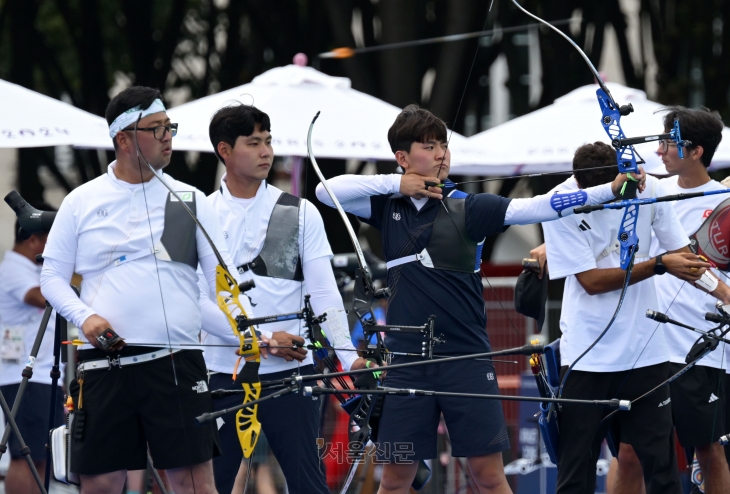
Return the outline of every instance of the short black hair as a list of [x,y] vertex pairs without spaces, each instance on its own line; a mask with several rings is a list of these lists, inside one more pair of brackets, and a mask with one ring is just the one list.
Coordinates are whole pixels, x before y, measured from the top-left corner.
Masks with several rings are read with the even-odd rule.
[[394,154],[398,151],[410,152],[412,144],[416,142],[424,143],[432,139],[442,142],[447,142],[447,128],[444,122],[429,111],[420,107],[416,104],[412,104],[405,107],[397,117],[395,121],[388,131],[388,139],[391,149]]
[[[107,106],[105,113],[105,118],[110,126],[115,119],[123,113],[135,107],[139,106],[143,109],[148,109],[156,99],[162,100],[162,96],[159,90],[153,88],[141,86],[132,86],[122,91],[113,98],[111,100]],[[117,147],[116,139],[113,139],[115,150]]]
[[[21,243],[29,239],[31,235],[21,229],[18,219],[16,218],[14,230],[14,242],[16,245]],[[27,201],[29,205],[40,211],[57,211],[54,207],[43,201]]]
[[[616,154],[616,150],[611,146],[602,142],[594,142],[596,143],[580,146],[575,152],[573,160],[573,168],[574,176],[580,188],[583,189],[611,182],[616,176],[618,172],[618,167]],[[595,169],[589,168],[603,167],[609,166],[609,168]]]
[[681,106],[669,106],[658,111],[667,111],[663,120],[665,132],[669,132],[673,128],[675,118],[679,120],[680,133],[683,140],[691,141],[690,149],[701,145],[704,151],[701,160],[705,167],[709,167],[718,146],[722,139],[724,124],[719,113],[704,107],[698,110],[688,108]]
[[221,162],[225,163],[223,159],[218,152],[217,147],[220,142],[225,142],[234,148],[236,140],[240,136],[249,136],[253,134],[258,123],[260,131],[271,131],[270,118],[266,113],[251,105],[237,104],[227,106],[223,107],[216,111],[211,120],[209,127],[209,136],[215,153],[217,157]]

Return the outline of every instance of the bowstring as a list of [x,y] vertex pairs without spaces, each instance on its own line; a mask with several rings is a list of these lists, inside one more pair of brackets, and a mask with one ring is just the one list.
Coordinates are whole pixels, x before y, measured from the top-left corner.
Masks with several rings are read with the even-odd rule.
[[137,128],[142,116],[141,113],[134,125],[134,136],[138,167],[140,172],[140,176],[147,215],[148,225],[155,266],[162,305],[162,309],[168,343],[168,349],[170,356],[181,422],[184,441],[186,446],[186,453],[188,458],[190,478],[194,493],[196,493],[195,480],[193,472],[193,464],[191,463],[190,444],[187,435],[177,372],[174,356],[172,352],[172,344],[168,321],[166,315],[166,310],[157,256],[154,254],[155,244],[151,221],[141,160],[152,170],[151,166],[144,156],[139,146]]
[[[476,49],[472,58],[469,71],[467,77],[453,121],[455,125],[465,98],[481,45],[480,39],[478,40]],[[506,317],[510,326],[518,338],[520,335],[496,291],[490,282],[488,276],[485,275],[484,278],[491,291]],[[444,203],[442,199],[439,201],[459,234],[459,238],[469,247],[468,243],[454,221]],[[446,146],[443,157],[441,158],[442,166],[440,167],[436,178],[438,179],[445,160],[449,144],[454,132],[452,124],[452,128],[446,142]],[[483,24],[482,31],[486,30],[494,0],[492,0]],[[485,316],[487,312],[486,303],[485,305]]]

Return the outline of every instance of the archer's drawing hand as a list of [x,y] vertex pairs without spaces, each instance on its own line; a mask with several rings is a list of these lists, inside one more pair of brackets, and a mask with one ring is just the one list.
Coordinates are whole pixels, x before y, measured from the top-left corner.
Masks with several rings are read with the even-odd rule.
[[697,281],[707,269],[711,268],[712,265],[699,259],[697,254],[685,252],[666,254],[662,257],[662,263],[667,267],[667,272],[680,279],[691,282]]
[[432,186],[427,186],[426,182],[438,184],[442,182],[436,177],[432,177],[424,176],[412,173],[402,175],[400,185],[400,193],[405,196],[412,197],[418,199],[426,197],[439,200],[443,200],[442,190],[440,187]]
[[[92,344],[96,348],[102,348],[97,341],[97,336],[107,329],[111,327],[110,323],[102,317],[96,314],[94,314],[87,318],[82,324],[81,329],[87,341]],[[122,339],[112,350],[119,350],[126,345]]]

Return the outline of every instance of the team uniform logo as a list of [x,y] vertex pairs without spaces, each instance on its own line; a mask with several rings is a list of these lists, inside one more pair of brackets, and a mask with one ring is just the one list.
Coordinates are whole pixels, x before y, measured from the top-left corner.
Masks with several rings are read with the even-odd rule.
[[400,221],[401,219],[401,214],[397,212],[394,212],[392,216],[395,221]]
[[192,390],[197,392],[198,394],[207,392],[208,390],[207,383],[203,380],[197,382],[195,386],[192,387]]

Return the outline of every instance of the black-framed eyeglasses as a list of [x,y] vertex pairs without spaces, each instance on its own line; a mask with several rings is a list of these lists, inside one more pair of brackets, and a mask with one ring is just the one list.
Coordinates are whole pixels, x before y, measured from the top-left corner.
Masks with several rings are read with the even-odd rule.
[[[153,135],[156,140],[162,140],[164,137],[166,132],[170,132],[171,137],[175,137],[177,133],[178,127],[178,123],[171,123],[165,126],[146,127],[148,128],[137,127],[136,131],[149,131],[153,132]],[[134,128],[128,128],[124,130],[134,130]]]
[[677,146],[677,144],[674,140],[668,139],[661,139],[660,141],[662,148],[663,153],[667,153],[669,148],[669,146]]

